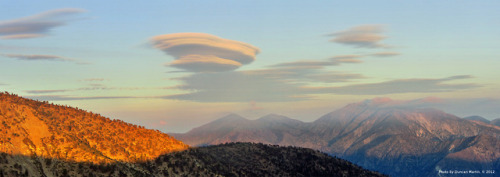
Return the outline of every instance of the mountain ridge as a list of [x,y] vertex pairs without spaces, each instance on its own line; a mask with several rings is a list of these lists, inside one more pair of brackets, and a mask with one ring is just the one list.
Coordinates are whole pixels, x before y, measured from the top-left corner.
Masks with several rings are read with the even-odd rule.
[[127,123],[120,120],[111,120],[94,113],[89,112],[76,108],[51,104],[23,98],[16,95],[5,92],[0,94],[0,134],[2,135],[0,139],[0,152],[32,156],[39,156],[69,160],[81,162],[108,163],[115,161],[142,161],[155,158],[161,154],[186,149],[188,146],[168,135],[155,130],[150,130],[143,127]]
[[483,117],[479,116],[469,116],[467,117],[462,118],[464,119],[474,121],[478,121],[488,124],[490,124],[490,120],[487,119]]
[[280,147],[271,145],[247,143],[229,143],[206,147],[194,148],[161,155],[154,159],[142,162],[131,163],[127,162],[115,162],[107,164],[95,164],[91,163],[66,161],[55,159],[17,155],[11,155],[4,153],[0,153],[0,176],[32,177],[47,176],[76,176],[80,177],[87,176],[135,177],[193,176],[216,176],[220,177],[227,176],[362,176],[382,177],[386,175],[364,169],[347,161],[310,149],[294,147]]
[[[6,92],[0,94],[0,171],[0,177],[21,176],[35,177],[68,176],[108,176],[117,177],[156,176],[160,177],[165,176],[347,176],[385,176],[380,173],[369,171],[344,160],[332,157],[315,150],[295,147],[281,147],[262,144],[240,143],[232,143],[200,148],[192,148],[166,134],[118,120],[112,120],[84,110],[27,99]],[[236,115],[229,115],[218,121],[227,122],[249,121]],[[283,117],[270,116],[268,120],[252,121],[256,125],[261,122],[283,120]]]
[[[344,158],[364,167],[397,176],[438,176],[436,168],[452,168],[461,164],[456,163],[461,160],[470,164],[470,168],[483,169],[494,168],[496,164],[500,164],[500,151],[499,147],[500,137],[500,127],[488,124],[471,121],[431,108],[412,107],[410,103],[396,101],[385,98],[378,98],[348,105],[325,115],[312,122],[306,122],[289,127],[283,126],[274,126],[254,127],[250,123],[245,131],[234,129],[228,134],[220,135],[220,139],[205,139],[204,144],[215,144],[227,142],[260,142],[288,146],[297,146],[315,149]],[[196,137],[202,139],[204,135],[188,132],[180,136],[174,135],[188,144],[196,146],[199,141],[191,141],[190,137]],[[281,138],[269,138],[281,134]],[[206,136],[211,133],[205,132]]]
[[490,124],[498,126],[500,126],[500,118],[496,118],[498,119],[494,119],[490,121]]

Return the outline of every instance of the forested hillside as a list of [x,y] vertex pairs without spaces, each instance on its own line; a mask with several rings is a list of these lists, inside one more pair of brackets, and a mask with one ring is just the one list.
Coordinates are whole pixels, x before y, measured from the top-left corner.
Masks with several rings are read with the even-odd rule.
[[359,177],[372,176],[374,177],[385,176],[379,173],[366,170],[349,162],[328,155],[315,150],[293,147],[280,147],[261,144],[243,143],[230,143],[228,144],[197,148],[192,148],[185,151],[176,152],[163,155],[153,160],[140,163],[130,163],[120,162],[100,165],[82,162],[70,162],[52,159],[38,158],[34,159],[26,156],[16,156],[5,154],[0,154],[0,177],[23,176],[37,177],[40,176],[73,176],[77,177],[96,176],[129,177],[153,177],[176,176],[247,176],[251,177],[258,176],[325,176],[346,177],[355,176]]

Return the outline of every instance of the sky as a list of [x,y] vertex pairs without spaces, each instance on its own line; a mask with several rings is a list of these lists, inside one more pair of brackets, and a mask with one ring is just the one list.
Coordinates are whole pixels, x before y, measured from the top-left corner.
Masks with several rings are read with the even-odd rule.
[[385,96],[394,100],[422,100],[428,105],[459,116],[479,115],[489,119],[500,118],[500,70],[500,20],[499,1],[316,1],[159,1],[48,1],[1,0],[0,8],[0,90],[17,94],[24,97],[77,107],[109,117],[167,132],[184,132],[233,112],[253,120],[272,113],[304,121],[312,121],[347,104]]

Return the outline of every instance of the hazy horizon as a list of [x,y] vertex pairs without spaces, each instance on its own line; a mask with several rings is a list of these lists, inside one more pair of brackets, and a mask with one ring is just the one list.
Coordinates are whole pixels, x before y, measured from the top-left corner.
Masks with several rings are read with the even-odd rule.
[[37,3],[22,1],[0,1],[0,6],[5,7],[0,18],[0,89],[28,98],[48,101],[63,105],[68,105],[165,132],[184,132],[231,113],[254,119],[273,113],[308,122],[348,104],[384,96],[398,101],[425,100],[420,106],[433,107],[461,117],[477,115],[490,119],[500,118],[500,96],[499,67],[500,30],[498,1],[428,1],[340,2],[334,1],[317,3],[298,1],[246,1],[134,2],[88,1],[76,2],[46,1]]

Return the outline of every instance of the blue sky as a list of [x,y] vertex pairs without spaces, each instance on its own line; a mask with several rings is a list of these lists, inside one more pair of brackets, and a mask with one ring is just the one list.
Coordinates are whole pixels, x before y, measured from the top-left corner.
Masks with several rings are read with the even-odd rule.
[[[168,1],[132,2],[114,1],[0,1],[0,89],[27,97],[84,108],[104,115],[168,132],[183,132],[231,112],[253,118],[274,112],[309,122],[324,114],[349,103],[377,97],[387,97],[400,100],[411,100],[431,97],[440,99],[440,105],[431,104],[459,116],[480,115],[490,119],[500,117],[499,71],[500,17],[498,1],[334,1],[312,3],[304,1],[194,1],[184,2]],[[202,44],[195,41],[213,41]]]

